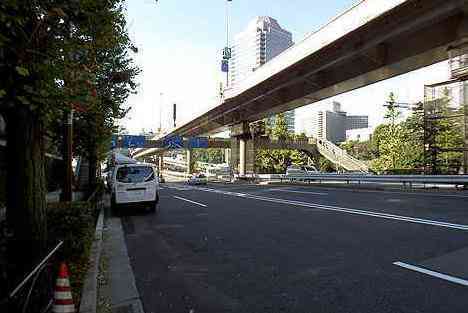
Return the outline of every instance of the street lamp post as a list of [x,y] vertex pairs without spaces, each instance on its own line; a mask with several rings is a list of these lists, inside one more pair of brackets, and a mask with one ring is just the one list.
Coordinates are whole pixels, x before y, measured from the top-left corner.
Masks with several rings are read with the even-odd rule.
[[232,2],[232,0],[226,0],[226,6],[225,4],[226,13],[225,11],[226,32],[226,45],[224,49],[223,49],[221,66],[222,72],[226,72],[226,87],[230,86],[229,85],[229,60],[231,57],[231,49],[229,46],[229,2]]
[[[226,48],[230,50],[229,45],[229,2],[233,1],[231,0],[227,0],[226,3]],[[226,73],[226,85],[228,88],[229,84],[229,68],[228,66]],[[229,56],[230,58],[230,54],[229,52]],[[229,59],[228,60],[229,62]]]
[[161,92],[160,95],[159,113],[159,128],[158,132],[161,133],[162,131],[162,115],[163,99],[163,92]]

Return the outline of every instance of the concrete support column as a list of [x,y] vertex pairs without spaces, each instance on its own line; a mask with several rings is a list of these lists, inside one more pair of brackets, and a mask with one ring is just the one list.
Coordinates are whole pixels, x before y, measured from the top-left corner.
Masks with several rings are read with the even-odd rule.
[[238,138],[234,137],[231,137],[231,152],[230,163],[229,163],[232,170],[236,173],[238,173],[239,169],[238,165],[239,163],[239,142]]
[[246,139],[241,138],[239,141],[239,175],[241,176],[245,176],[246,172]]
[[194,169],[193,166],[192,153],[192,149],[187,149],[186,158],[187,165],[187,169],[186,174],[190,175],[192,174]]
[[158,155],[158,171],[159,177],[162,177],[163,165],[163,155]]
[[463,97],[464,111],[463,109],[464,115],[464,143],[463,166],[463,170],[464,174],[468,174],[468,82],[464,80],[463,85]]
[[224,151],[224,163],[229,164],[230,164],[231,156],[231,149],[227,148],[225,148]]
[[246,174],[254,174],[255,172],[255,164],[256,148],[255,141],[253,140],[247,140],[246,143],[246,149],[245,158],[246,162],[245,166]]

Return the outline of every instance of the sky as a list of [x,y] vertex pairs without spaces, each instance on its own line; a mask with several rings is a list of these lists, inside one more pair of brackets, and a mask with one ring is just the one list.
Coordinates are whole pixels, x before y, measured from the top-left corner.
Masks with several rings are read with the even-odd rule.
[[[161,124],[164,128],[170,128],[172,124],[172,104],[177,103],[177,124],[181,125],[209,110],[218,104],[219,83],[225,78],[220,71],[221,50],[226,44],[225,0],[127,0],[128,33],[139,49],[139,53],[135,57],[136,64],[143,70],[138,79],[139,85],[137,94],[130,97],[127,104],[132,108],[127,117],[121,122],[130,133],[154,130]],[[328,21],[354,4],[357,0],[337,0],[321,1],[299,0],[233,0],[230,4],[230,38],[242,31],[254,17],[266,15],[277,19],[281,26],[291,32],[295,42],[302,40],[305,35],[317,29]],[[422,99],[424,84],[448,79],[448,72],[446,63],[442,63],[347,93],[296,110],[297,116],[306,116],[317,107],[325,107],[334,100],[342,103],[343,109],[352,114],[368,114],[371,126],[375,126],[382,122],[383,110],[382,105],[390,91],[395,91],[400,102],[415,102]],[[297,129],[304,127],[304,120],[299,117],[296,121]]]

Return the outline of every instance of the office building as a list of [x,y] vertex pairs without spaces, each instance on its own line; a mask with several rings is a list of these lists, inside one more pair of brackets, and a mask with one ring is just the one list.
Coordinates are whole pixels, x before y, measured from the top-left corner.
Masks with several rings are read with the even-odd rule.
[[257,17],[249,23],[246,29],[234,37],[234,42],[232,46],[232,56],[229,62],[229,80],[231,86],[237,84],[258,68],[285,50],[293,45],[292,37],[291,33],[283,29],[275,19],[266,16]]
[[[250,22],[245,30],[235,36],[232,48],[232,57],[229,62],[229,80],[230,86],[235,85],[244,79],[258,68],[278,55],[285,50],[293,45],[292,34],[280,26],[276,19],[266,16],[256,17],[256,18]],[[285,118],[289,131],[295,132],[295,115],[294,111],[285,112]],[[268,124],[272,127],[275,123],[275,118],[274,116],[267,119]]]
[[[349,115],[341,109],[341,104],[338,102],[333,102],[333,107],[332,111],[327,110],[314,112],[310,124],[310,130],[305,133],[319,139],[325,139],[335,143],[339,143],[345,141],[347,138],[347,132],[351,130],[364,129],[364,130],[368,128],[368,116],[360,115]],[[359,138],[356,131],[352,132],[354,138]]]

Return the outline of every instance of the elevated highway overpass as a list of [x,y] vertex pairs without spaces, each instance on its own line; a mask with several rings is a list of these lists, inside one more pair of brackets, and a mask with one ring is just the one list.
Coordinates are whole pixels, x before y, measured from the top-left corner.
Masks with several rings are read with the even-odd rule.
[[245,79],[224,92],[224,99],[219,105],[171,132],[168,136],[197,136],[215,133],[221,130],[231,129],[232,166],[239,169],[240,175],[253,171],[253,164],[245,161],[253,158],[245,155],[253,152],[249,123],[276,113],[287,111],[402,74],[448,59],[448,51],[468,41],[468,0],[387,0],[383,1],[363,0],[348,10],[334,18],[324,26],[258,69]]
[[[311,138],[304,140],[272,140],[268,137],[256,137],[250,141],[252,152],[251,154],[238,155],[246,159],[240,160],[237,159],[237,153],[232,154],[229,148],[232,148],[232,139],[210,138],[208,148],[225,148],[225,163],[230,163],[232,168],[232,159],[239,163],[250,164],[252,167],[255,162],[255,151],[258,149],[283,149],[304,151],[312,160],[320,154],[332,162],[339,168],[354,172],[368,172],[368,168],[367,164],[354,158],[348,154],[342,149],[325,140],[316,140]],[[164,163],[168,163],[168,158],[164,158],[163,153],[168,149],[160,144],[160,142],[157,141],[148,143],[147,149],[141,149],[132,154],[133,157],[139,159],[148,159],[157,156],[160,169],[161,170]],[[193,162],[169,160],[169,162],[175,163],[179,165],[183,163],[184,167],[187,171],[189,175],[194,170],[186,165]],[[192,160],[192,152],[188,144],[188,140],[184,140],[184,147],[187,151],[186,160]]]
[[238,84],[225,91],[224,100],[219,105],[175,130],[169,135],[193,136],[212,133],[229,126],[244,122],[252,122],[276,113],[293,109],[430,65],[448,59],[448,48],[462,43],[468,34],[468,27],[466,13],[468,0],[387,0],[383,1],[363,0],[272,60],[268,62]]

